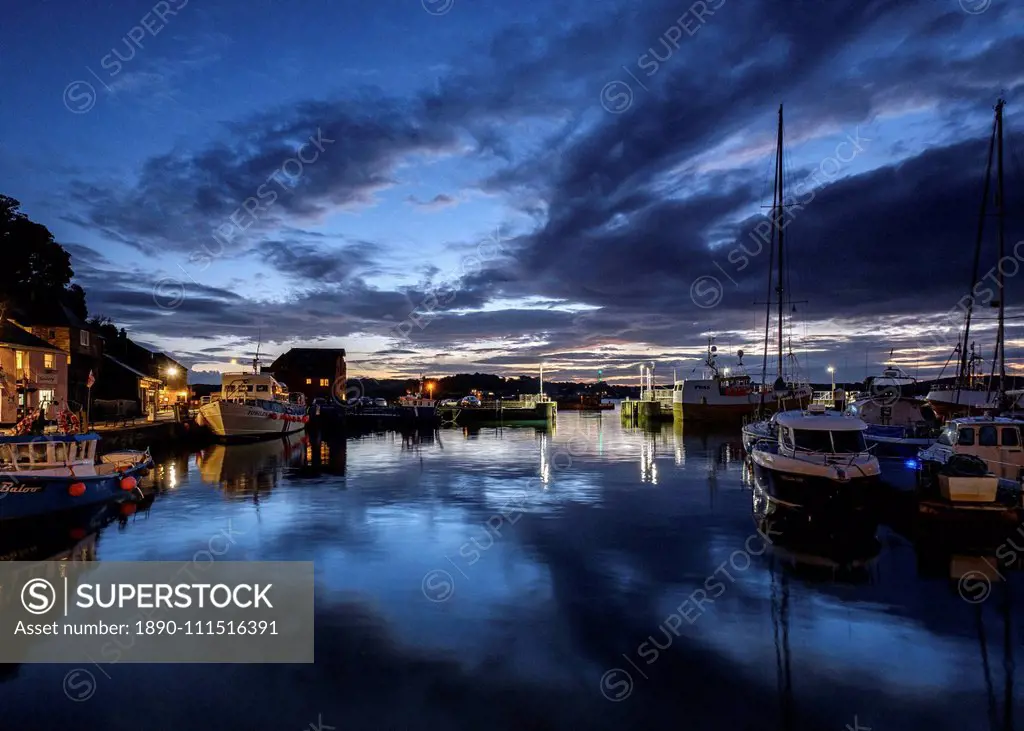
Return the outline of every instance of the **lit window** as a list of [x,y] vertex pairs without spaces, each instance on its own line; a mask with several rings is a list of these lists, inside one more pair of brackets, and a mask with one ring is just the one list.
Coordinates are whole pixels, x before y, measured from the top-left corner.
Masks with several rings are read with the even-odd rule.
[[325,378],[321,378],[320,380],[320,384],[318,384],[322,387],[328,387],[330,384],[330,380]]
[[312,378],[307,378],[306,381],[306,385],[311,385],[312,383]]
[[16,360],[16,370],[21,371],[24,367],[24,352],[19,350],[15,350]]
[[80,333],[80,344],[85,347],[88,347],[90,344],[90,332],[83,330]]
[[55,369],[55,357],[53,353],[44,353],[44,369]]

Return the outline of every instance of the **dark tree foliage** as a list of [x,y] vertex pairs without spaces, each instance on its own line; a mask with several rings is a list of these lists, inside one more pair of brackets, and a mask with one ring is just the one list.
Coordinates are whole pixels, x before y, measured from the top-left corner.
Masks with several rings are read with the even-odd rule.
[[31,220],[20,210],[20,201],[0,194],[0,288],[0,307],[31,307],[32,303],[48,298],[57,298],[83,320],[87,314],[84,291],[80,286],[70,284],[73,273],[68,252],[56,242],[47,227]]

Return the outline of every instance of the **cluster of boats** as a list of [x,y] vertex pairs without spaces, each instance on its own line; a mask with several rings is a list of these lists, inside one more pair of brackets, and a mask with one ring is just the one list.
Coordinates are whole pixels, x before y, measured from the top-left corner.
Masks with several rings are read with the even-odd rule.
[[[764,359],[761,384],[746,376],[718,372],[717,350],[709,339],[704,378],[676,382],[673,397],[678,416],[687,421],[719,421],[742,416],[742,438],[759,486],[772,502],[812,517],[838,513],[847,518],[870,509],[875,486],[884,480],[889,486],[906,487],[910,476],[922,512],[972,514],[991,512],[1016,515],[1024,506],[1021,487],[1024,476],[1024,419],[1017,418],[1022,392],[1007,389],[1004,349],[1004,282],[1000,267],[992,306],[998,308],[998,329],[991,370],[987,378],[975,367],[979,357],[969,336],[975,293],[966,298],[965,320],[954,355],[958,356],[958,375],[948,388],[934,388],[921,397],[915,379],[891,363],[880,376],[867,380],[865,393],[847,395],[835,386],[826,399],[813,401],[809,385],[784,376],[784,319],[791,306],[782,284],[789,281],[783,268],[783,226],[772,226],[771,252],[778,269],[769,272],[769,290],[776,295],[766,314]],[[993,216],[986,210],[993,173],[994,151],[998,151],[995,200],[1000,262],[1004,254],[1004,197],[1002,187],[1002,103],[996,104],[974,260],[973,282],[977,280],[985,222]],[[773,214],[780,216],[784,198],[782,183],[783,110],[780,106]],[[777,307],[777,379],[768,384],[769,334]]]

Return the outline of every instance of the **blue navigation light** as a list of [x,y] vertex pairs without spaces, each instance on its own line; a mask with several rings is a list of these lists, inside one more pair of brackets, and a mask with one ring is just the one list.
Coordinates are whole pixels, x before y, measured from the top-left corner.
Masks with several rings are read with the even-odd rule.
[[904,463],[906,468],[915,470],[919,468],[920,464],[917,459],[909,458],[911,459],[906,459]]

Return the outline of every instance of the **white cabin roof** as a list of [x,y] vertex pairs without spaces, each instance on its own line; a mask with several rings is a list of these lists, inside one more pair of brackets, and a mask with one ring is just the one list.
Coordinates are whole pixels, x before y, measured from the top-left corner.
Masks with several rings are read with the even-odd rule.
[[961,417],[952,419],[947,422],[947,425],[960,425],[967,426],[990,425],[1013,425],[1024,426],[1024,421],[1006,417],[996,417],[976,416],[974,417]]
[[827,411],[823,413],[814,413],[794,410],[780,413],[776,415],[776,423],[795,429],[829,431],[863,431],[868,427],[862,420],[833,411]]

